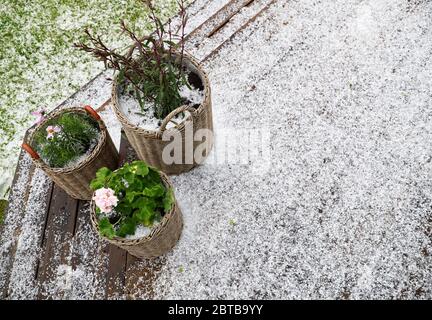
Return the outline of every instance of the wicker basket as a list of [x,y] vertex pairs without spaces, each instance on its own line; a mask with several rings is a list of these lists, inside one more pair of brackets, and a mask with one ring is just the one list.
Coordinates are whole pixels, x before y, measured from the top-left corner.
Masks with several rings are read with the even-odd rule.
[[[75,199],[90,200],[93,193],[89,186],[90,182],[95,176],[97,170],[102,167],[107,167],[113,170],[118,167],[119,155],[117,150],[113,143],[104,123],[96,112],[88,105],[83,108],[78,107],[61,109],[53,112],[27,136],[22,146],[24,150],[28,152],[32,158],[36,166],[40,168],[59,186],[69,195]],[[100,138],[98,143],[92,152],[87,158],[73,166],[65,168],[52,168],[45,163],[31,147],[34,133],[49,120],[59,116],[66,112],[87,113],[91,116],[98,122],[100,130]]]
[[[170,212],[166,213],[163,217],[160,223],[155,226],[147,236],[137,239],[127,239],[119,237],[115,237],[111,239],[104,237],[102,238],[111,243],[127,251],[132,255],[138,258],[152,258],[160,256],[171,250],[175,246],[179,239],[182,231],[183,224],[182,214],[176,200]],[[92,200],[91,207],[91,221],[94,229],[99,235],[99,227],[98,220],[96,216],[96,211],[95,202]],[[164,173],[160,172],[161,179],[164,185],[168,188],[173,188],[167,177]]]
[[112,89],[112,103],[114,112],[121,123],[124,130],[130,143],[137,153],[138,157],[142,160],[168,174],[177,174],[188,171],[206,159],[213,145],[213,141],[212,137],[204,142],[197,141],[193,141],[193,154],[199,144],[206,143],[205,149],[202,155],[198,161],[193,157],[188,157],[183,151],[182,160],[181,164],[167,164],[163,161],[162,156],[163,149],[172,142],[162,140],[162,136],[165,130],[171,130],[166,128],[167,124],[171,121],[173,117],[182,112],[188,113],[184,120],[174,127],[181,133],[181,146],[184,152],[185,148],[186,125],[190,124],[192,137],[198,129],[208,129],[213,133],[213,126],[211,100],[211,92],[208,78],[198,62],[192,57],[185,54],[183,61],[184,65],[198,75],[203,85],[204,95],[203,101],[199,107],[195,108],[184,106],[179,107],[169,114],[163,121],[158,131],[144,129],[136,126],[130,122],[120,109],[119,102],[119,90],[121,86],[118,82],[118,77],[115,77]]

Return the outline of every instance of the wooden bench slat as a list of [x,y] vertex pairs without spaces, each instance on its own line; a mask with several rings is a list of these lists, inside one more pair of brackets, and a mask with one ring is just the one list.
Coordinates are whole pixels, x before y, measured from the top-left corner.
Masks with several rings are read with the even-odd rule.
[[38,282],[40,283],[39,298],[45,299],[54,296],[64,296],[62,290],[58,288],[56,281],[60,272],[67,272],[67,266],[70,266],[71,250],[71,245],[74,235],[78,205],[78,200],[69,197],[66,192],[56,185],[53,187],[52,203],[48,213],[48,221],[45,233],[45,238],[43,242],[43,252],[37,276]]
[[155,289],[154,284],[160,271],[166,263],[166,256],[150,259],[145,259],[141,260],[136,258],[129,254],[128,254],[127,258],[125,280],[125,294],[128,299],[154,299],[155,295]]
[[[186,50],[199,60],[204,61],[219,50],[226,42],[233,38],[234,35],[243,29],[272,4],[275,0],[232,0],[224,6],[209,19],[198,28],[186,36]],[[239,15],[242,9],[247,7],[249,9],[245,14]],[[231,24],[235,24],[234,31],[227,27]]]
[[53,183],[45,174],[41,169],[35,169],[32,179],[32,183],[29,185],[27,198],[22,219],[22,224],[19,231],[17,246],[13,257],[14,261],[12,266],[8,288],[8,294],[11,299],[32,299],[37,297],[37,288],[36,275],[38,271],[38,265],[39,259],[41,238],[43,237],[46,218],[46,213],[50,205],[51,196]]
[[2,245],[0,248],[0,254],[1,258],[0,265],[0,299],[5,299],[8,295],[8,288],[11,270],[13,263],[18,237],[19,234],[23,216],[25,211],[26,195],[28,193],[31,179],[34,169],[30,158],[22,151],[21,151],[19,156],[18,163],[13,180],[8,205],[5,212],[4,222],[0,229],[0,242]]
[[101,240],[98,234],[92,230],[90,219],[90,203],[87,201],[79,201],[73,245],[71,263],[72,276],[71,283],[72,291],[69,298],[90,299],[105,299],[106,277],[108,266],[108,245],[105,241]]
[[125,272],[127,255],[126,251],[116,246],[109,244],[109,261],[107,273],[106,288],[106,294],[105,298],[109,299],[113,299],[122,298],[124,294],[125,286]]

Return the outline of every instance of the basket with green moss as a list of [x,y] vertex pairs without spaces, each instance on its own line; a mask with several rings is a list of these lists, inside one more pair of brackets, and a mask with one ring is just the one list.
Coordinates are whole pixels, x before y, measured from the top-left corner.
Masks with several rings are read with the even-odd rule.
[[97,113],[89,105],[83,108],[79,107],[61,109],[51,113],[46,117],[28,134],[22,146],[31,156],[36,166],[40,168],[59,186],[74,199],[90,200],[93,192],[88,186],[99,168],[104,167],[115,169],[118,164],[118,152],[113,143],[104,123]]
[[100,234],[107,241],[126,250],[131,254],[139,258],[151,258],[163,255],[174,247],[180,237],[183,225],[182,214],[174,198],[173,188],[166,175],[142,161],[133,161],[114,171],[107,168],[102,168],[97,172],[96,177],[91,184],[94,194],[91,209],[91,219],[94,230]]

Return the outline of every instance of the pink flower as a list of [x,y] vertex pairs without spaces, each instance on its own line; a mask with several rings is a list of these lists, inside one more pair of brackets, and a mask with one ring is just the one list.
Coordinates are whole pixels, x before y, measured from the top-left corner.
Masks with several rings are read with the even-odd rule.
[[94,200],[97,207],[104,213],[110,213],[112,210],[117,204],[118,203],[118,199],[115,195],[113,190],[109,188],[101,188],[97,190],[96,190],[92,200]]
[[31,112],[32,115],[36,117],[36,120],[34,124],[39,124],[45,120],[45,117],[46,111],[42,109],[39,110]]
[[56,125],[57,126],[51,126],[51,125],[47,127],[46,130],[48,134],[47,135],[47,139],[52,139],[54,137],[55,133],[57,133],[61,132],[61,127]]

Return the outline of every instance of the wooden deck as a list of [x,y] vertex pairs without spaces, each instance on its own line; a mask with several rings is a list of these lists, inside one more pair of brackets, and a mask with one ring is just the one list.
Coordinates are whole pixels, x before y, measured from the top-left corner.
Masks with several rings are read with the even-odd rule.
[[[215,146],[204,164],[184,174],[171,177],[184,220],[184,228],[179,242],[169,254],[153,260],[136,260],[121,249],[108,245],[90,228],[88,203],[70,199],[21,153],[11,192],[8,211],[0,235],[0,298],[6,299],[195,299],[432,299],[432,160],[431,74],[432,2],[422,0],[414,8],[406,0],[376,2],[372,1],[196,0],[189,7],[186,49],[201,61],[211,83],[215,138]],[[111,72],[106,70],[58,107],[88,104],[99,109],[117,146],[121,149],[122,161],[133,155],[110,110]],[[260,154],[249,162],[230,162],[221,142],[222,138]],[[250,143],[262,141],[261,132],[268,133],[267,142],[252,149]]]
[[[27,155],[21,152],[13,184],[8,211],[13,211],[14,217],[6,215],[6,225],[2,228],[9,231],[1,234],[1,244],[10,241],[8,254],[3,256],[3,267],[0,285],[0,299],[17,298],[48,299],[54,297],[68,298],[68,292],[58,292],[59,284],[53,283],[53,279],[61,279],[63,274],[85,267],[87,275],[93,273],[88,282],[89,287],[77,287],[69,283],[61,284],[60,287],[73,288],[76,295],[85,298],[134,298],[134,291],[146,292],[146,296],[152,298],[152,283],[165,262],[165,257],[155,259],[146,267],[146,262],[139,262],[125,251],[102,241],[90,229],[89,202],[72,199],[33,165]],[[186,49],[203,62],[208,60],[239,32],[252,22],[274,3],[274,0],[228,0],[224,6],[212,12],[201,13],[207,6],[211,8],[211,1],[203,0],[196,0],[188,8],[192,28],[187,35]],[[58,108],[89,102],[101,111],[109,106],[110,82],[107,72],[103,72],[63,103]],[[121,162],[134,158],[135,154],[123,134],[120,145]],[[249,8],[247,14],[236,16],[244,6]],[[224,33],[224,28],[231,25],[235,27],[231,31]],[[13,239],[5,237],[13,235]],[[85,247],[84,253],[81,247]]]

